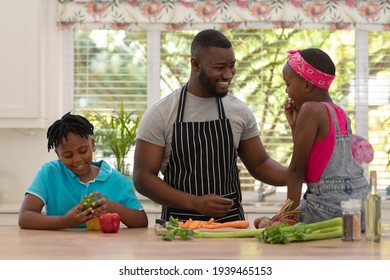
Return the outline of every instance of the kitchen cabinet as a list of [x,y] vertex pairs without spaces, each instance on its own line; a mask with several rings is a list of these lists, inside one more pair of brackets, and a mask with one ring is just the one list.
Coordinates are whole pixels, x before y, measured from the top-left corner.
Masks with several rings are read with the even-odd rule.
[[40,27],[40,12],[41,4],[37,5],[37,1],[25,0],[8,1],[5,6],[0,9],[0,31],[3,36],[2,42],[0,48],[0,76],[2,81],[0,84],[0,128],[44,128],[43,95],[41,80],[41,63],[42,39],[39,33]]

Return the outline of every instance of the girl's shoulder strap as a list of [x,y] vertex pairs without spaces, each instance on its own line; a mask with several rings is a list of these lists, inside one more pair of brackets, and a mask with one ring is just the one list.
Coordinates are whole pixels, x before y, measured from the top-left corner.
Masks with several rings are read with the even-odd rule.
[[[339,123],[333,106],[328,102],[320,102],[323,104],[327,107],[329,112],[330,112],[334,123],[335,123],[336,133],[339,134],[340,134],[340,132]],[[351,122],[351,121],[349,117],[344,110],[342,110],[344,114],[346,119],[347,129],[349,135],[352,135]]]
[[336,135],[340,135],[340,130],[337,117],[336,116],[334,109],[328,102],[320,102],[326,106],[324,107],[327,107],[329,113],[330,111],[331,115],[336,131]]

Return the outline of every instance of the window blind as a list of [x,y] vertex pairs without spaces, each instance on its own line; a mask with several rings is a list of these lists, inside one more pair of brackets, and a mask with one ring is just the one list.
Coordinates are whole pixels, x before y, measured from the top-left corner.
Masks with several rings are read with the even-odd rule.
[[146,95],[147,83],[146,75],[147,71],[146,42],[146,32],[131,32],[108,30],[95,30],[91,31],[83,30],[77,30],[74,34],[74,96],[75,112],[86,114],[91,111],[96,111],[109,113],[114,109],[118,108],[121,101],[127,110],[142,113],[146,108]]

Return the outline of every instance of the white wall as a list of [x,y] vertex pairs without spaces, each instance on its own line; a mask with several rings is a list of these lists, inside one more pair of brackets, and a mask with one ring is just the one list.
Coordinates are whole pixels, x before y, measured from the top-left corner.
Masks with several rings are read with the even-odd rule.
[[[21,202],[25,191],[41,164],[56,157],[53,151],[48,153],[47,148],[46,129],[50,124],[72,108],[71,76],[72,70],[66,63],[70,59],[66,59],[67,52],[72,50],[63,46],[66,38],[72,33],[56,30],[56,14],[57,1],[52,0],[25,0],[16,2],[18,4],[12,4],[13,1],[2,2],[3,13],[18,6],[25,5],[31,1],[38,5],[39,21],[39,66],[39,89],[41,117],[44,121],[44,128],[0,128],[0,204],[10,202]],[[1,30],[7,29],[11,33],[13,23],[4,23],[0,17]],[[16,76],[14,80],[4,80],[0,77],[1,83],[11,83],[20,82]],[[0,67],[7,67],[7,63],[0,63]],[[11,58],[19,53],[8,53]],[[2,48],[0,43],[0,53]],[[9,94],[19,94],[15,92]]]

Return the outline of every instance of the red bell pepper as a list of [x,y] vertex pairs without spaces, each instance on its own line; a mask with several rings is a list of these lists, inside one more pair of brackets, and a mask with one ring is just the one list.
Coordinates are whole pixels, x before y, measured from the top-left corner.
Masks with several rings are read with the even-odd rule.
[[105,233],[117,233],[120,227],[120,215],[116,213],[107,213],[99,216],[99,220],[101,231]]

